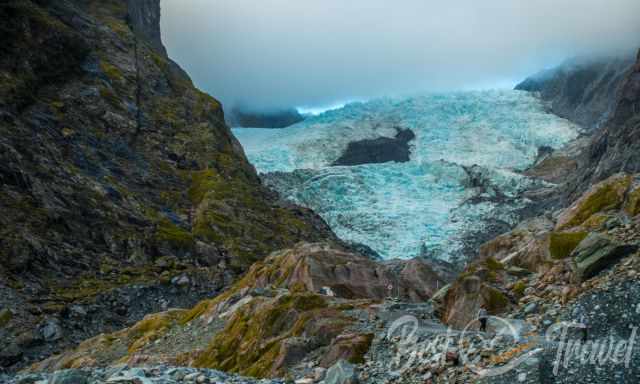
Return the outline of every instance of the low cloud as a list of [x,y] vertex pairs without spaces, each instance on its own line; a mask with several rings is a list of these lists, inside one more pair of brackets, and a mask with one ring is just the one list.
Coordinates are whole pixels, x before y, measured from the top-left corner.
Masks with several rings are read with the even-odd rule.
[[163,37],[171,56],[189,72],[198,86],[221,100],[227,109],[238,103],[256,108],[313,107],[334,105],[341,102],[382,96],[458,89],[506,87],[532,73],[578,55],[628,54],[640,46],[640,0],[433,0],[321,0],[162,0],[163,16]]

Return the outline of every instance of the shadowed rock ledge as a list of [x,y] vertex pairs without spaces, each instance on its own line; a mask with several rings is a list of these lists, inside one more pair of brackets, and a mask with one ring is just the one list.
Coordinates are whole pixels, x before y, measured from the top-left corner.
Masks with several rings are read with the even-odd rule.
[[416,138],[414,132],[409,129],[396,128],[397,132],[395,138],[382,137],[374,139],[363,140],[349,143],[347,148],[343,154],[331,165],[338,166],[350,166],[364,164],[393,162],[408,162],[410,159],[410,149],[409,142]]

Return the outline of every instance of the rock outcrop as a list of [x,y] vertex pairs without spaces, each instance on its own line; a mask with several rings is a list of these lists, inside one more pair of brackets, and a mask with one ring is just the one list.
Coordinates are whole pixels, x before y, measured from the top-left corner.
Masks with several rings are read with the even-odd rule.
[[574,60],[556,69],[543,72],[518,85],[516,89],[538,93],[542,99],[550,103],[551,111],[584,127],[591,136],[590,142],[577,157],[556,157],[545,164],[546,168],[553,169],[557,163],[571,167],[574,171],[565,174],[565,187],[569,202],[574,200],[594,184],[620,172],[631,174],[640,171],[638,115],[640,108],[640,52],[637,58],[611,58],[595,60]]
[[[510,311],[520,303],[529,304],[531,300],[528,296],[542,294],[536,290],[543,285],[553,285],[553,292],[566,300],[578,290],[578,286],[615,265],[622,259],[637,252],[640,239],[637,235],[629,235],[635,231],[635,225],[623,224],[637,221],[637,211],[624,208],[634,206],[637,175],[617,174],[593,186],[566,209],[558,211],[553,217],[545,215],[522,222],[517,228],[486,243],[481,247],[479,259],[466,267],[438,301],[437,311],[444,322],[460,329],[473,321],[479,308],[483,306],[493,314],[502,314]],[[529,275],[538,275],[539,286],[529,288]]]
[[586,168],[579,172],[578,185],[583,190],[587,184],[597,182],[619,172],[636,173],[640,170],[640,107],[640,51],[637,61],[625,77],[617,94],[615,107],[606,122],[602,131],[596,135],[585,157]]
[[[13,317],[0,330],[0,337],[14,353],[1,361],[3,366],[18,366],[105,331],[112,331],[140,319],[146,313],[160,311],[169,307],[188,307],[228,285],[234,276],[271,252],[304,240],[315,241],[334,238],[323,221],[308,210],[280,203],[274,193],[264,188],[226,124],[220,102],[195,88],[186,73],[166,56],[159,35],[159,0],[55,1],[12,0],[0,3],[0,187],[0,309],[12,311]],[[61,333],[54,338],[44,336],[43,327],[52,321],[58,322]]]
[[381,137],[374,139],[363,140],[349,143],[345,151],[333,164],[335,166],[350,166],[364,164],[392,162],[406,162],[410,160],[410,150],[409,143],[415,138],[415,134],[409,129],[404,129],[396,128],[397,132],[395,138]]
[[[275,253],[263,261],[256,263],[244,277],[224,293],[212,299],[201,302],[190,310],[173,310],[149,316],[132,327],[112,334],[102,335],[84,342],[78,348],[53,357],[32,367],[36,370],[56,370],[68,368],[105,367],[125,362],[130,366],[162,364],[210,368],[257,377],[282,377],[292,370],[312,365],[327,369],[342,359],[354,363],[362,363],[373,339],[376,319],[386,311],[379,305],[386,296],[397,293],[401,299],[410,302],[422,302],[434,292],[436,284],[441,286],[446,283],[433,274],[396,273],[364,257],[324,244],[300,244],[293,248]],[[405,269],[427,268],[410,261]],[[421,280],[416,276],[425,276],[427,280]]]
[[285,128],[300,122],[304,120],[304,117],[295,109],[274,110],[264,111],[252,111],[243,109],[239,107],[234,107],[228,117],[229,123],[232,127],[259,128]]
[[549,103],[550,108],[553,113],[561,117],[566,118],[592,131],[598,129],[604,124],[615,109],[617,96],[633,63],[632,58],[623,57],[619,58],[589,59],[581,58],[570,60],[556,68],[543,71],[533,76],[516,86],[515,90],[520,90],[538,93],[543,100]]
[[574,270],[576,277],[579,281],[583,281],[594,276],[620,259],[634,253],[638,250],[638,246],[634,244],[622,244],[604,235],[595,233],[590,235],[586,238],[577,246],[572,255],[574,263]]

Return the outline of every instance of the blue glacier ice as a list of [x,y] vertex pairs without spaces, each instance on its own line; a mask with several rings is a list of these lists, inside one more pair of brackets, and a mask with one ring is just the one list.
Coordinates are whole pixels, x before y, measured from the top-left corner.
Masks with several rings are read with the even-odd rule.
[[[535,182],[516,172],[532,164],[541,146],[559,147],[578,136],[578,128],[566,120],[546,112],[543,104],[526,92],[506,91],[480,91],[430,95],[399,99],[384,99],[348,104],[340,109],[329,111],[284,129],[258,129],[242,128],[233,130],[255,167],[283,197],[313,209],[325,219],[340,238],[367,245],[385,258],[408,258],[417,256],[427,250],[444,259],[455,259],[461,252],[461,238],[465,232],[483,226],[483,218],[492,217],[514,224],[516,218],[515,211],[527,202],[514,199],[508,207],[488,199],[472,204],[467,201],[480,192],[469,185],[468,174],[463,167],[477,166],[506,196],[514,197],[524,188]],[[352,141],[396,136],[396,127],[411,128],[416,135],[412,148],[411,161],[404,163],[369,164],[347,167],[330,167]]]

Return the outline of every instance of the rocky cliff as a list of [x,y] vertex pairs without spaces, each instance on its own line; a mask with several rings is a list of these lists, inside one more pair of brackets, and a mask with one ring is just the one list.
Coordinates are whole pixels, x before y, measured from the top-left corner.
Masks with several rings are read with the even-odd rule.
[[604,125],[603,130],[595,136],[586,155],[585,163],[589,166],[581,173],[579,181],[583,189],[586,184],[602,180],[618,172],[635,173],[640,172],[640,51],[636,62],[627,73],[615,98],[615,106]]
[[566,62],[559,67],[543,71],[527,79],[515,87],[519,90],[538,93],[543,101],[548,102],[550,110],[555,114],[568,119],[582,126],[588,131],[592,131],[601,127],[607,120],[616,106],[616,97],[633,63],[632,58],[623,57],[617,58],[588,59],[584,58],[573,59]]
[[603,180],[619,172],[636,173],[640,170],[640,160],[638,156],[638,96],[640,89],[640,56],[637,61],[630,58],[607,58],[587,60],[574,59],[555,69],[544,71],[520,83],[516,89],[534,92],[549,104],[551,111],[582,126],[589,138],[576,142],[570,156],[563,154],[552,156],[538,168],[561,168],[572,172],[564,172],[565,192],[568,196],[565,202],[570,202],[588,189],[592,184]]
[[96,333],[118,329],[139,319],[147,313],[170,307],[187,307],[229,285],[236,274],[274,250],[290,246],[302,240],[332,240],[333,236],[323,221],[306,209],[280,203],[276,195],[264,188],[224,121],[221,103],[195,88],[187,75],[167,57],[159,35],[160,0],[37,0],[13,0],[0,2],[0,178],[0,309],[2,313],[0,367],[16,367],[48,355]]

